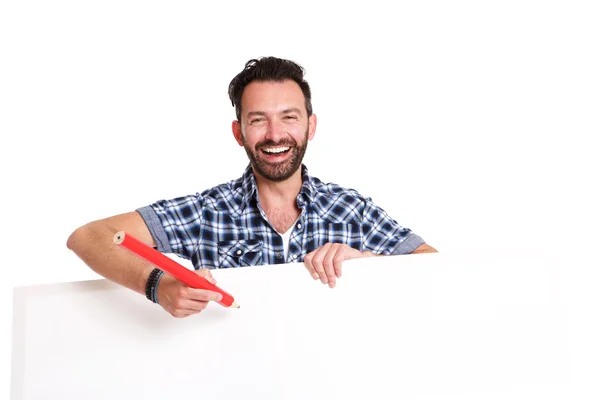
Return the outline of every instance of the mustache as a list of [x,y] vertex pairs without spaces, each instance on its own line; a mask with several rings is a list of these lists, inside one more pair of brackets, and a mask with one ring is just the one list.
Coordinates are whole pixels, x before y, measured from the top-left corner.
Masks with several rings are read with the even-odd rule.
[[296,146],[296,142],[289,140],[285,140],[277,142],[270,140],[266,140],[256,144],[255,148],[260,149],[266,147],[294,147]]

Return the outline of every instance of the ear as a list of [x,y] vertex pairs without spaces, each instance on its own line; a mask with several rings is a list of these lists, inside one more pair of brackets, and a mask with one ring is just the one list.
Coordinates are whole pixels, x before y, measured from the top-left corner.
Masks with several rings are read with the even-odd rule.
[[311,140],[312,140],[316,132],[317,118],[315,114],[312,114],[309,118],[309,132],[308,139]]
[[235,139],[241,147],[243,144],[241,128],[239,121],[235,120],[232,123],[232,131]]

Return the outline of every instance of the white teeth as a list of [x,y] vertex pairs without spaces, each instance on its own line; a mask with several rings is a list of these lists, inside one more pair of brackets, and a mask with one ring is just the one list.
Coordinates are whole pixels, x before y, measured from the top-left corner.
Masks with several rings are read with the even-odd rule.
[[266,148],[262,150],[266,152],[269,153],[281,153],[286,151],[289,150],[289,147],[280,147],[276,148]]

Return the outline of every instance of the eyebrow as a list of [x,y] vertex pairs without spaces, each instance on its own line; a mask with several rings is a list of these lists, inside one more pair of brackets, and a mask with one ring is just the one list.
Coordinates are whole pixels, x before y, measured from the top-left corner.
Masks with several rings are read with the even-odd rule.
[[263,112],[259,111],[252,111],[247,114],[247,117],[248,119],[254,116],[263,116],[267,115]]
[[293,107],[295,108],[292,108],[286,109],[281,112],[282,114],[297,113],[301,114],[301,110],[297,108]]
[[[289,108],[281,111],[280,114],[285,114],[296,113],[301,114],[301,110],[295,107],[291,108]],[[261,111],[251,111],[246,116],[248,119],[255,116],[266,116],[266,113]]]

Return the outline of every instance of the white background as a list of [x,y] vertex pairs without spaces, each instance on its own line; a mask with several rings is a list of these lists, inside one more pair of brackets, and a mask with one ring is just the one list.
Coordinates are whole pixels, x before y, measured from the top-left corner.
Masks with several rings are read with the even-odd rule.
[[[99,278],[64,246],[70,233],[85,222],[132,210],[157,200],[193,193],[240,176],[248,158],[234,140],[229,127],[235,113],[227,96],[227,84],[249,59],[270,54],[295,60],[306,68],[319,125],[304,160],[311,174],[363,192],[440,251],[516,251],[533,248],[573,260],[564,274],[564,291],[574,306],[598,300],[595,252],[599,219],[596,136],[600,133],[600,13],[593,1],[414,2],[410,4],[378,2],[332,4],[325,2],[244,1],[205,5],[198,2],[115,1],[89,2],[57,0],[51,2],[5,1],[0,4],[0,96],[2,248],[0,300],[0,397],[9,396],[13,286]],[[581,315],[581,307],[572,306],[572,335],[586,341],[600,334],[595,315]]]

